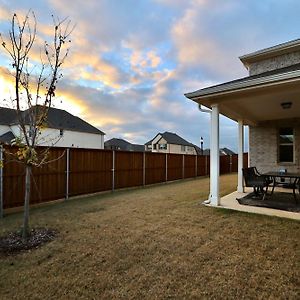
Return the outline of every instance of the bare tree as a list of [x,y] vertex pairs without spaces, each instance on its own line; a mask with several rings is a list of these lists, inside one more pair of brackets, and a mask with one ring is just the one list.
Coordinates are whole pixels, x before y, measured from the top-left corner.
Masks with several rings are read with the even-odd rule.
[[7,37],[1,35],[2,46],[11,59],[11,74],[14,79],[14,88],[13,105],[16,109],[18,122],[20,129],[20,136],[16,138],[14,144],[19,148],[15,155],[17,160],[23,163],[25,167],[25,184],[24,207],[24,214],[22,232],[22,236],[25,240],[29,234],[29,211],[30,191],[32,171],[33,166],[38,167],[46,163],[49,147],[40,151],[37,149],[39,137],[44,127],[47,127],[47,121],[48,111],[54,101],[58,80],[62,77],[61,68],[69,52],[69,47],[66,45],[71,42],[69,37],[73,29],[68,19],[60,20],[52,16],[53,22],[53,37],[51,37],[51,42],[40,42],[37,35],[37,24],[35,15],[33,11],[29,11],[24,20],[20,20],[16,14],[12,15],[11,26]]

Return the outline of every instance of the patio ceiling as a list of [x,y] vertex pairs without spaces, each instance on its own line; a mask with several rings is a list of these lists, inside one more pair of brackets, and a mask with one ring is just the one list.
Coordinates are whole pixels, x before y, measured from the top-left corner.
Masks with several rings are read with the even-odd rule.
[[[252,81],[245,85],[228,88],[221,86],[223,88],[218,90],[213,87],[206,92],[205,89],[185,95],[190,99],[209,108],[214,104],[218,104],[220,113],[236,121],[243,120],[244,124],[247,125],[257,126],[262,122],[275,120],[295,118],[300,118],[300,77],[294,78],[287,78],[283,80],[264,83],[254,85]],[[285,102],[292,102],[291,108],[284,110],[280,104]]]

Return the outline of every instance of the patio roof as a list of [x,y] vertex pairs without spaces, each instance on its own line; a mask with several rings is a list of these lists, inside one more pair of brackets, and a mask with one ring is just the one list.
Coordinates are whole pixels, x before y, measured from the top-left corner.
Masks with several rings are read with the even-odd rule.
[[[195,91],[190,93],[185,94],[186,97],[196,102],[209,108],[214,104],[219,104],[219,109],[220,113],[236,121],[241,120],[247,125],[257,125],[262,122],[271,120],[295,118],[300,118],[300,64],[267,72],[257,75],[247,77]],[[284,102],[292,102],[292,109],[283,109],[280,105]]]

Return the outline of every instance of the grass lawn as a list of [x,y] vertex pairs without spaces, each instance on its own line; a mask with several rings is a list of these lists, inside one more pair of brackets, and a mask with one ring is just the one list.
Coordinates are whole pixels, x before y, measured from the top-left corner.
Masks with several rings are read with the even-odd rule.
[[[36,250],[8,257],[0,256],[0,299],[134,299],[199,298],[236,299],[300,299],[300,222],[290,220],[209,208],[198,203],[208,195],[209,179],[205,178],[132,190],[122,191],[74,200],[45,207],[33,209],[31,213],[31,226],[45,226],[59,230],[58,238]],[[0,236],[21,226],[22,213],[11,215],[0,221]],[[221,177],[221,193],[226,194],[235,189],[237,184],[236,175],[226,175]]]

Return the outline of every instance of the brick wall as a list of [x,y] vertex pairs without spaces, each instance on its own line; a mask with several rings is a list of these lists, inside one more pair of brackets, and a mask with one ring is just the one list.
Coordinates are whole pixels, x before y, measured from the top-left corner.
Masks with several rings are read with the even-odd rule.
[[[300,172],[300,120],[281,120],[279,121],[271,122],[267,122],[261,126],[255,127],[249,127],[249,144],[250,166],[256,166],[260,172],[275,171],[280,171],[278,170],[284,168],[291,172]],[[295,159],[294,163],[278,163],[278,129],[281,127],[293,127],[295,136],[294,137],[294,141],[295,145],[294,150]]]
[[271,71],[277,69],[290,66],[296,64],[300,63],[300,51],[282,55],[268,59],[263,60],[250,64],[249,71],[249,75],[254,75],[262,73],[267,71]]

